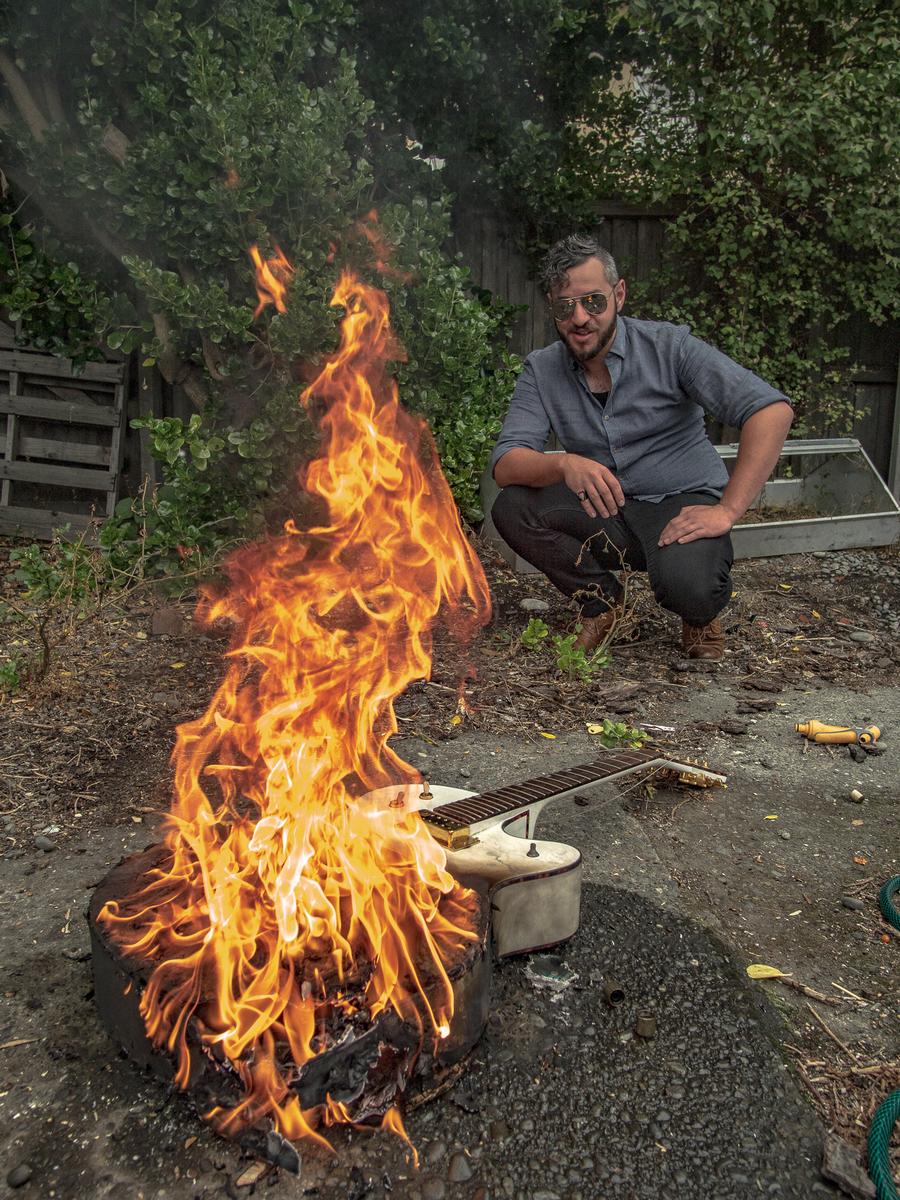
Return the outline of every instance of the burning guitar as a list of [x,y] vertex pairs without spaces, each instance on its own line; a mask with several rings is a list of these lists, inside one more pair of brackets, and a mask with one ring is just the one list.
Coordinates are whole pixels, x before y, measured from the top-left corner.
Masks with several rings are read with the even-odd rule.
[[446,848],[448,871],[464,885],[487,887],[491,898],[493,944],[499,957],[546,948],[570,938],[577,931],[580,919],[581,853],[568,844],[533,840],[538,815],[549,802],[568,796],[587,786],[649,769],[662,771],[691,786],[725,786],[725,776],[678,754],[671,757],[659,748],[645,747],[636,750],[609,752],[587,764],[479,794],[427,783],[383,788],[369,794],[368,799],[395,809],[418,810],[433,837]]

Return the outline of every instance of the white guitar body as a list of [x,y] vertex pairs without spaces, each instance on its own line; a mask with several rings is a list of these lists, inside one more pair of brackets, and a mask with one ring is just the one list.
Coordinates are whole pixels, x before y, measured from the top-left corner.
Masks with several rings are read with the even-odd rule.
[[[491,908],[492,937],[495,953],[500,957],[545,948],[570,938],[579,929],[582,859],[580,851],[566,844],[532,840],[537,816],[548,800],[544,800],[519,810],[495,824],[474,834],[463,848],[447,848],[447,868],[461,883],[471,885],[479,879],[487,882]],[[369,795],[371,799],[391,799],[396,806],[399,793],[403,795],[404,806],[426,812],[453,801],[469,799],[478,793],[432,784],[430,797],[422,797],[423,784],[381,789]]]
[[420,811],[432,834],[445,846],[448,871],[464,885],[486,887],[490,898],[493,946],[498,957],[544,949],[569,939],[577,931],[580,919],[582,856],[578,850],[566,844],[535,840],[536,819],[547,803],[593,783],[654,766],[673,771],[687,781],[701,785],[724,784],[724,776],[703,767],[662,756],[658,750],[646,749],[606,757],[601,761],[484,794],[454,788],[420,783],[385,787],[369,793],[367,799],[391,808]]

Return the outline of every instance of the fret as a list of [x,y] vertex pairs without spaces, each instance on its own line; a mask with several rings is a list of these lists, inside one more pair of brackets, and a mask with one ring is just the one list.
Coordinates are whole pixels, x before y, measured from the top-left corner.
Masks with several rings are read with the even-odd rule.
[[518,807],[535,803],[638,767],[652,759],[660,757],[659,750],[645,747],[634,751],[608,753],[602,759],[583,765],[444,804],[423,815],[426,819],[442,826],[449,823],[460,828],[514,811]]

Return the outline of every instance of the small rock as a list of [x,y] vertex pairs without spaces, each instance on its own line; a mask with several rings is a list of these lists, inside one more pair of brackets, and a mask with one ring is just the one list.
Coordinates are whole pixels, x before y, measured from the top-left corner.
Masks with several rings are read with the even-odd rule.
[[849,799],[855,803],[862,803],[865,798],[862,792],[854,788],[849,795]]
[[19,1164],[8,1172],[6,1179],[8,1185],[13,1188],[21,1187],[31,1179],[33,1175],[33,1168],[26,1161]]
[[270,1163],[259,1161],[255,1161],[243,1170],[233,1181],[237,1188],[248,1188],[255,1184],[267,1173],[272,1169]]
[[81,949],[73,948],[63,950],[63,955],[69,960],[77,962],[83,962],[91,959],[91,953],[90,949]]
[[790,840],[792,835],[788,830],[783,830],[779,833],[782,840]]
[[56,843],[49,837],[41,834],[34,837],[34,844],[36,848],[48,853],[56,850]]
[[448,1179],[452,1182],[464,1182],[471,1178],[473,1173],[466,1154],[462,1152],[457,1152],[452,1157],[450,1161],[448,1173]]
[[868,644],[876,641],[876,636],[866,631],[854,631],[849,634],[850,640],[862,644]]
[[734,736],[745,735],[748,731],[748,723],[734,720],[725,720],[718,723],[718,729],[722,732]]
[[519,604],[520,609],[527,612],[534,613],[544,613],[549,611],[550,607],[549,603],[539,598],[533,597],[526,597],[521,600]]
[[768,758],[761,758],[759,761],[760,765],[767,769],[774,769],[774,764],[772,760]]
[[843,896],[840,901],[845,908],[855,911],[862,911],[865,907],[864,901],[855,897],[849,896]]
[[428,1144],[424,1152],[424,1159],[429,1165],[433,1165],[441,1160],[447,1154],[447,1143],[440,1139],[436,1139]]
[[863,930],[854,930],[851,936],[855,940],[862,942],[867,942],[869,939],[869,935]]
[[423,1200],[443,1200],[446,1194],[446,1187],[444,1181],[436,1177],[429,1177],[424,1180],[421,1187],[421,1193]]

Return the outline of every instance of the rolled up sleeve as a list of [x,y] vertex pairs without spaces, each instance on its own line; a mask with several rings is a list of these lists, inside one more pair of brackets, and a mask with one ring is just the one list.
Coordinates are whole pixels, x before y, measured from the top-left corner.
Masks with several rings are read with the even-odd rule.
[[490,469],[492,474],[499,460],[512,448],[526,448],[542,452],[551,433],[551,423],[541,398],[533,366],[527,360],[517,381],[511,403],[491,458]]
[[713,416],[730,426],[741,428],[748,418],[761,409],[775,402],[792,403],[787,396],[770,385],[751,371],[735,362],[722,352],[687,333],[683,340],[678,369],[679,381],[686,394]]

